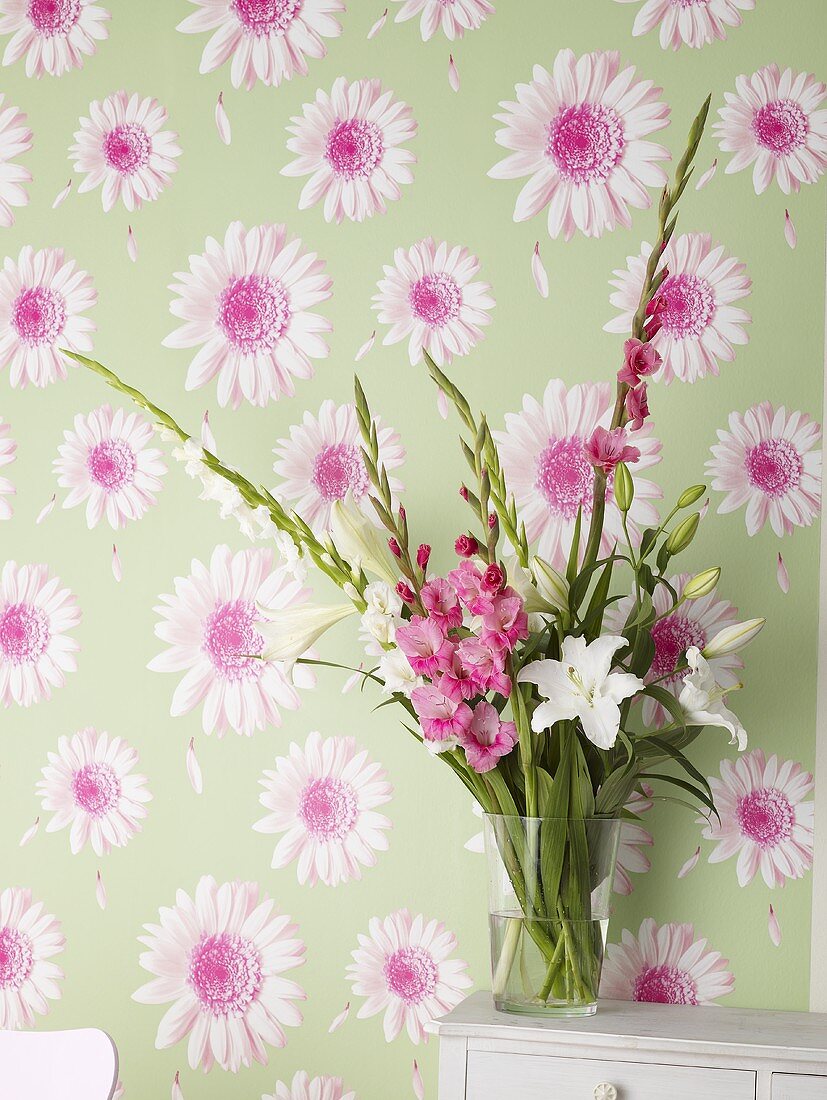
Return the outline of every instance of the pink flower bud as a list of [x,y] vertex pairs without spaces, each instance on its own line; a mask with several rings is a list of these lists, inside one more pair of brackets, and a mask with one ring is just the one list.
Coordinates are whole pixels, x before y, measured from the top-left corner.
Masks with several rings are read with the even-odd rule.
[[665,299],[661,296],[657,296],[648,303],[646,310],[646,315],[649,319],[644,326],[644,334],[647,341],[652,340],[661,329],[663,321],[663,315],[668,307]]
[[406,520],[406,511],[403,505],[400,503],[398,510],[399,519],[403,524]]
[[405,581],[400,580],[396,586],[396,591],[403,601],[409,604],[413,604],[416,599],[416,595],[410,587]]
[[488,520],[488,527],[492,530],[496,527],[498,520],[496,513],[491,512],[493,513],[489,513]]
[[402,552],[398,542],[393,536],[388,539],[388,545],[391,552],[396,558],[402,558]]
[[485,594],[492,595],[498,594],[504,586],[505,580],[504,574],[500,564],[493,563],[487,567],[483,576],[482,586],[482,590]]
[[624,363],[618,373],[618,379],[632,387],[636,386],[642,378],[650,376],[656,372],[662,364],[662,357],[649,342],[643,342],[635,338],[629,338],[624,345]]
[[416,558],[418,567],[424,571],[427,567],[431,552],[431,546],[427,544],[421,544],[418,548]]
[[641,383],[627,392],[625,400],[625,407],[629,422],[630,430],[639,430],[650,413],[647,397],[647,388],[646,383]]
[[465,558],[470,558],[477,554],[479,550],[479,544],[475,537],[471,535],[463,534],[456,539],[454,546],[455,551],[458,556]]
[[459,494],[463,500],[468,501],[468,491],[467,487],[463,484],[459,490]]

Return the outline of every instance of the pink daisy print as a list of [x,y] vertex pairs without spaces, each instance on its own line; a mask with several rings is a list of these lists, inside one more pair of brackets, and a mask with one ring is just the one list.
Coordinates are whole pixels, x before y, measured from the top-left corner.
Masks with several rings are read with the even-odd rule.
[[384,278],[378,283],[378,292],[373,299],[379,322],[392,326],[382,341],[387,346],[408,338],[409,359],[413,366],[421,362],[423,347],[439,365],[450,364],[454,356],[467,355],[483,338],[483,328],[490,323],[489,312],[495,305],[489,284],[478,279],[480,261],[464,247],[448,245],[428,237],[407,249],[396,248],[393,265],[384,265]]
[[4,67],[13,64],[25,56],[25,69],[27,77],[60,76],[71,70],[83,67],[85,56],[92,56],[97,50],[97,43],[109,37],[106,24],[110,17],[109,12],[91,0],[0,0],[0,35],[13,35],[5,48],[2,60]]
[[725,93],[726,106],[719,110],[720,120],[714,127],[722,151],[735,154],[726,167],[727,174],[737,172],[754,163],[753,181],[756,194],[764,193],[775,178],[784,195],[798,192],[802,183],[814,184],[827,168],[827,110],[823,106],[827,93],[827,86],[810,74],[796,72],[789,67],[781,71],[777,64],[770,64],[750,76],[742,75],[736,79],[736,93]]
[[440,28],[450,41],[461,39],[466,31],[478,29],[495,10],[494,5],[487,0],[393,0],[403,5],[394,18],[399,23],[420,16],[420,30],[423,41],[428,41]]
[[47,248],[36,251],[29,245],[23,247],[16,261],[6,256],[0,276],[0,366],[9,366],[11,386],[22,389],[30,383],[39,388],[66,378],[68,362],[60,348],[87,354],[92,350],[91,333],[95,331],[95,324],[83,314],[97,302],[97,293],[87,272],[77,268],[74,260],[68,259],[61,248]]
[[268,813],[252,827],[264,834],[283,834],[273,853],[272,868],[283,868],[296,859],[298,883],[313,886],[319,881],[330,887],[362,877],[362,868],[375,866],[378,852],[388,850],[386,833],[392,823],[376,809],[391,800],[392,788],[382,767],[370,761],[366,750],[358,751],[354,737],[334,737],[323,739],[319,733],[310,733],[304,748],[291,742],[288,757],[276,757],[276,771],[266,771],[260,785],[265,789],[259,800]]
[[467,973],[467,963],[450,957],[457,947],[455,936],[436,920],[427,921],[420,915],[413,917],[407,909],[401,909],[384,919],[374,918],[369,922],[369,935],[359,934],[359,947],[351,953],[355,962],[348,966],[347,975],[352,984],[354,994],[366,998],[358,1013],[358,1018],[368,1018],[384,1012],[384,1033],[387,1043],[396,1039],[404,1027],[414,1045],[426,1041],[425,1023],[444,1014],[463,1000],[465,991],[473,984]]
[[159,449],[147,446],[155,437],[154,427],[137,413],[125,414],[121,408],[113,412],[109,405],[104,405],[85,416],[79,413],[75,416],[73,430],[64,431],[65,442],[59,447],[59,457],[53,464],[60,486],[69,490],[63,504],[64,509],[86,502],[87,527],[93,528],[105,517],[113,529],[125,527],[128,521],[140,518],[156,501],[155,495],[162,487],[162,479],[167,469]]
[[9,105],[4,108],[5,96],[0,93],[0,227],[9,228],[14,222],[14,213],[13,208],[27,205],[29,198],[24,185],[30,183],[32,179],[31,173],[15,162],[18,157],[29,152],[32,147],[32,130],[28,127],[26,115],[17,108]]
[[299,1071],[294,1075],[291,1085],[280,1081],[276,1083],[275,1093],[263,1096],[261,1100],[356,1100],[356,1093],[352,1091],[346,1091],[341,1079],[329,1076],[321,1076],[311,1079],[306,1071]]
[[669,150],[644,138],[669,124],[669,107],[658,98],[662,91],[650,81],[636,80],[633,65],[621,70],[619,52],[593,52],[577,58],[569,48],[558,52],[551,72],[536,64],[531,83],[516,85],[517,100],[500,103],[506,113],[494,117],[505,126],[496,133],[497,144],[514,151],[488,172],[495,179],[530,177],[517,198],[513,220],[526,221],[547,207],[549,236],[571,239],[577,229],[589,237],[598,237],[608,230],[631,225],[630,208],[648,209],[653,201],[647,188],[664,186],[668,177],[659,162],[669,159]]
[[[693,48],[700,48],[716,40],[724,40],[727,35],[727,29],[739,27],[742,22],[742,12],[754,10],[756,0],[645,0],[635,19],[632,32],[634,36],[641,36],[658,27],[661,48],[677,51],[683,44]],[[640,0],[616,0],[622,3],[640,3]]]
[[642,922],[637,938],[627,929],[623,929],[621,944],[608,944],[600,988],[601,997],[614,999],[671,1004],[706,1005],[731,992],[734,987],[734,975],[728,971],[729,962],[720,953],[709,948],[706,939],[698,938],[692,925],[673,923],[658,926],[651,917]]
[[175,578],[175,595],[161,595],[162,604],[155,609],[162,619],[156,626],[155,635],[170,646],[147,666],[157,672],[185,672],[173,696],[170,714],[180,717],[203,703],[202,722],[204,731],[222,736],[229,730],[247,736],[269,725],[281,725],[281,709],[296,710],[301,705],[297,687],[312,687],[315,678],[300,665],[289,671],[283,662],[262,659],[266,641],[256,626],[265,615],[256,606],[283,609],[303,603],[309,594],[287,566],[276,568],[275,552],[268,548],[247,549],[232,553],[227,545],[215,548],[208,566],[194,559],[189,576]]
[[336,16],[345,12],[344,0],[189,0],[197,8],[178,25],[177,30],[186,33],[214,32],[202,53],[199,71],[203,74],[212,72],[232,58],[231,79],[234,87],[252,89],[258,79],[266,86],[277,86],[296,75],[304,76],[308,73],[307,59],[323,59],[327,52],[325,39],[340,36],[342,28]]
[[144,925],[148,935],[138,939],[149,949],[140,955],[140,965],[156,977],[135,992],[132,999],[148,1005],[172,1003],[160,1023],[156,1037],[156,1049],[167,1049],[188,1036],[189,1066],[209,1071],[215,1065],[235,1073],[255,1062],[268,1064],[268,1047],[284,1048],[287,1039],[284,1028],[300,1026],[303,1016],[294,1002],[307,999],[302,987],[283,975],[304,963],[305,947],[289,917],[278,914],[271,899],[253,882],[226,882],[219,885],[212,876],[203,876],[196,887],[194,899],[179,888],[174,906],[160,908],[160,923]]
[[810,526],[821,510],[822,453],[816,446],[821,438],[821,426],[800,411],[788,413],[783,405],[776,411],[769,402],[762,402],[743,413],[733,412],[729,418],[729,430],[719,429],[717,433],[719,442],[711,447],[712,459],[705,464],[712,477],[712,488],[726,494],[718,509],[718,513],[729,513],[746,504],[745,519],[748,535],[755,535],[768,521],[778,537],[793,533],[796,527]]
[[312,360],[328,357],[330,350],[322,335],[331,332],[331,323],[311,309],[331,297],[332,282],[316,253],[305,250],[299,238],[288,239],[286,226],[266,224],[246,230],[238,220],[227,228],[223,245],[211,237],[207,239],[204,254],[190,256],[190,271],[178,273],[170,288],[177,296],[169,310],[184,323],[164,340],[165,347],[199,349],[188,369],[186,389],[198,389],[218,375],[218,399],[221,406],[239,407],[244,398],[256,407],[295,393],[295,380],[313,377]]
[[133,771],[138,761],[138,752],[119,737],[110,738],[108,733],[89,727],[69,737],[59,738],[57,753],[48,753],[48,762],[36,787],[44,810],[53,814],[47,826],[47,833],[70,827],[70,849],[74,855],[89,843],[97,856],[108,854],[113,847],[122,847],[141,830],[141,822],[146,816],[146,804],[152,797],[146,787],[146,777]]
[[813,776],[792,760],[782,761],[774,754],[767,761],[762,750],[756,749],[734,760],[723,760],[720,765],[720,779],[711,776],[709,782],[720,819],[700,817],[698,822],[704,824],[703,838],[718,842],[709,857],[709,863],[718,863],[737,855],[736,875],[740,886],[747,886],[759,871],[768,888],[783,887],[788,879],[801,879],[812,866],[814,839],[814,802],[806,799],[813,789]]
[[[642,849],[654,846],[654,840],[651,834],[635,821],[624,819],[621,826],[613,888],[614,892],[622,896],[629,896],[635,888],[629,874],[647,873],[651,868],[651,862]],[[652,789],[644,782],[642,791],[634,791],[624,808],[630,813],[639,817],[653,808]]]
[[[651,342],[664,361],[655,379],[669,383],[674,380],[693,383],[709,375],[718,376],[720,362],[732,362],[735,357],[735,346],[747,344],[748,337],[744,326],[752,321],[750,315],[734,303],[748,295],[752,284],[742,263],[727,253],[721,245],[714,245],[709,234],[687,233],[672,239],[664,253],[663,262],[669,273],[658,293],[661,327]],[[627,258],[627,269],[615,270],[610,285],[616,288],[609,301],[621,312],[604,326],[605,332],[628,333],[638,306],[652,246],[644,242],[641,255]]]
[[90,103],[89,116],[79,119],[80,128],[75,134],[75,143],[68,151],[76,172],[86,174],[79,187],[79,192],[86,192],[102,186],[102,202],[104,211],[111,211],[120,198],[128,211],[140,209],[143,202],[154,201],[169,184],[177,166],[175,161],[181,154],[177,133],[164,128],[168,120],[167,110],[155,99],[119,91],[101,100]]
[[403,145],[417,135],[417,125],[408,106],[388,92],[383,91],[379,80],[361,80],[350,82],[339,76],[329,94],[318,89],[314,103],[304,104],[302,116],[293,117],[287,148],[297,157],[281,170],[286,176],[310,176],[300,195],[299,209],[303,210],[323,201],[325,221],[340,223],[346,218],[358,222],[386,210],[386,200],[395,201],[402,197],[401,185],[413,182],[412,166],[417,158]]
[[[554,379],[548,383],[541,402],[525,394],[521,412],[505,414],[505,430],[493,433],[501,454],[504,473],[530,542],[537,543],[536,552],[557,568],[564,570],[579,508],[583,511],[581,542],[584,548],[593,504],[594,469],[583,448],[596,427],[610,425],[614,402],[613,390],[608,383],[584,383],[568,389],[562,381]],[[639,528],[658,524],[658,514],[653,502],[663,496],[658,486],[638,475],[660,461],[661,442],[651,436],[649,422],[634,434],[634,443],[641,453],[633,468],[636,495],[628,517],[630,534],[637,539]],[[613,498],[613,479],[610,475],[606,503],[602,552],[609,552],[614,543],[624,539],[621,515]]]
[[50,698],[52,688],[64,685],[66,673],[76,671],[75,655],[80,645],[68,633],[80,623],[81,615],[74,597],[56,576],[50,576],[47,565],[18,565],[13,561],[6,561],[0,574],[0,699],[5,707],[15,704],[27,707],[41,700]]
[[[0,418],[0,469],[12,463],[16,456],[17,445],[10,435],[10,426]],[[12,517],[12,508],[8,501],[2,498],[16,495],[16,490],[12,483],[4,476],[0,475],[0,520],[6,520]]]
[[49,1011],[48,1000],[60,1000],[61,994],[59,983],[64,977],[63,972],[51,959],[64,950],[65,942],[60,923],[53,915],[44,912],[43,902],[33,901],[30,889],[10,887],[0,892],[0,1031],[34,1027],[36,1015],[46,1015]]
[[[282,480],[274,491],[278,498],[288,503],[319,536],[327,533],[330,523],[331,509],[334,502],[349,497],[372,522],[379,523],[378,516],[369,501],[370,482],[362,457],[362,442],[354,404],[338,405],[328,399],[322,403],[317,417],[305,411],[301,424],[289,427],[289,438],[280,439],[274,449],[276,460],[273,469]],[[402,483],[391,473],[403,463],[406,454],[397,432],[382,425],[378,417],[374,421],[376,429],[380,461],[388,473],[391,491],[395,498],[403,491]]]

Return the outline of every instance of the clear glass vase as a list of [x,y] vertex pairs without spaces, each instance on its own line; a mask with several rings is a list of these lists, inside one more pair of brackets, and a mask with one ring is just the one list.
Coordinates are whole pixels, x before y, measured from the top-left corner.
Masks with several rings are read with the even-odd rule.
[[493,997],[497,1010],[518,1014],[557,1017],[584,1016],[595,1014],[610,911],[610,903],[621,825],[617,819],[528,818],[485,815],[485,840],[489,871],[489,915]]

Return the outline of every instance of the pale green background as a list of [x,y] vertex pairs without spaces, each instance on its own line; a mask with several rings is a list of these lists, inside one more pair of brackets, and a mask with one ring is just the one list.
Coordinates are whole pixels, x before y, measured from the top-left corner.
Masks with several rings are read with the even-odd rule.
[[[81,72],[34,82],[17,66],[0,74],[0,88],[29,115],[35,136],[31,201],[0,246],[14,256],[23,244],[62,246],[94,275],[98,290],[96,354],[194,429],[209,406],[221,454],[256,477],[268,479],[273,442],[325,397],[349,400],[354,353],[374,326],[370,298],[393,249],[432,234],[475,251],[498,302],[485,342],[454,371],[474,403],[484,403],[494,424],[554,375],[568,382],[611,378],[621,343],[601,330],[610,315],[607,279],[653,230],[653,213],[636,213],[634,227],[594,241],[549,242],[542,219],[518,226],[510,218],[519,185],[488,180],[485,172],[499,157],[491,115],[538,61],[550,67],[557,49],[615,48],[663,87],[675,119],[664,138],[676,150],[707,91],[717,107],[737,75],[773,61],[825,75],[823,0],[762,1],[725,43],[675,55],[661,51],[655,36],[631,38],[635,6],[604,0],[499,0],[497,16],[454,48],[463,88],[454,96],[446,81],[449,44],[441,37],[423,46],[415,24],[391,24],[371,43],[365,37],[384,0],[351,0],[342,35],[309,74],[278,89],[231,90],[227,71],[197,75],[206,36],[183,36],[173,28],[191,7],[176,0],[112,1],[111,38]],[[404,1037],[386,1046],[379,1019],[356,1021],[329,1037],[327,1025],[351,995],[343,974],[358,935],[371,918],[404,906],[447,921],[478,985],[488,981],[483,861],[462,848],[477,826],[464,791],[398,727],[390,710],[371,713],[370,700],[340,694],[342,675],[322,672],[319,690],[280,729],[253,737],[204,738],[198,713],[173,721],[167,712],[176,677],[149,673],[145,664],[158,651],[152,606],[195,556],[206,559],[217,542],[246,545],[231,524],[221,523],[178,469],[171,473],[157,509],[117,538],[126,576],[119,587],[110,576],[111,531],[86,528],[82,509],[55,513],[39,528],[33,520],[56,487],[50,467],[64,427],[111,396],[97,380],[78,372],[46,391],[14,391],[0,378],[0,409],[21,445],[11,473],[19,488],[14,519],[0,528],[3,558],[47,562],[77,594],[82,610],[80,669],[49,703],[0,715],[0,885],[28,885],[64,923],[64,993],[45,1023],[49,1028],[101,1024],[118,1040],[128,1097],[164,1097],[178,1068],[187,1099],[257,1097],[298,1069],[342,1075],[361,1100],[409,1096],[411,1057],[423,1061],[429,1098],[435,1097],[436,1047],[414,1050]],[[204,875],[257,879],[300,924],[309,961],[296,975],[307,988],[306,1021],[266,1068],[204,1076],[187,1069],[185,1046],[159,1053],[152,1046],[163,1009],[136,1005],[129,996],[147,977],[138,965],[140,925]],[[681,228],[710,232],[746,263],[754,280],[752,341],[718,380],[656,389],[651,403],[666,457],[657,472],[668,494],[701,477],[709,446],[730,412],[765,399],[820,417],[822,380],[824,193],[812,186],[790,200],[801,243],[792,253],[782,238],[785,199],[776,188],[757,199],[748,172],[729,178],[720,173],[706,191],[687,191]],[[189,395],[182,389],[189,353],[164,350],[172,274],[234,219],[284,221],[327,261],[334,281],[332,355],[292,399],[266,409],[217,410],[213,388]],[[808,994],[810,878],[771,895],[759,880],[740,890],[733,862],[701,867],[680,883],[675,873],[701,839],[688,812],[674,807],[649,815],[656,837],[653,873],[636,878],[633,898],[618,903],[612,937],[646,917],[689,921],[730,959],[737,980],[732,1004],[806,1008]],[[289,743],[312,730],[356,735],[388,769],[396,789],[390,850],[362,880],[336,889],[298,887],[294,869],[269,870],[272,839],[255,834],[259,775]],[[818,530],[782,541],[793,585],[785,598],[774,581],[779,540],[767,529],[749,541],[741,512],[724,518],[711,514],[687,564],[724,566],[721,591],[747,614],[767,614],[770,626],[748,654],[747,689],[736,702],[754,744],[814,766]],[[288,117],[338,76],[378,77],[411,105],[420,124],[415,182],[385,216],[360,224],[326,225],[318,208],[298,213],[300,182],[282,177]],[[58,737],[92,723],[136,744],[155,799],[143,833],[105,860],[69,854],[67,834],[44,834],[22,851],[16,842],[40,810],[34,783]],[[98,193],[72,196],[56,213],[49,207],[70,173],[66,152],[87,103],[123,87],[166,103],[185,154],[171,188],[133,218],[141,257],[134,267],[126,256],[127,212],[102,213]],[[447,565],[453,536],[465,522],[455,490],[464,468],[454,445],[454,426],[437,418],[430,381],[407,362],[404,346],[376,346],[360,371],[375,408],[404,435],[410,454],[403,473],[414,536],[435,543],[437,565]],[[551,279],[551,298],[543,302],[530,281],[529,259],[538,235]],[[184,767],[185,747],[194,734],[206,778],[203,798],[191,791]],[[728,750],[723,733],[712,731],[698,750],[699,766],[712,775]],[[220,144],[213,122],[214,101],[222,88],[234,131],[231,147]],[[354,659],[355,631],[345,627],[325,647],[326,655]],[[768,901],[775,903],[785,935],[782,949],[772,948],[766,930]],[[94,904],[96,867],[102,867],[110,899],[105,913]],[[709,134],[698,157],[705,168],[718,150]]]

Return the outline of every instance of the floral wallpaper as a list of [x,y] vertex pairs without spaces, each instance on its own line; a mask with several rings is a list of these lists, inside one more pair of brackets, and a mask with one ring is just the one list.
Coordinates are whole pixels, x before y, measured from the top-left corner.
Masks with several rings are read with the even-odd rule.
[[[174,413],[210,450],[256,474],[320,536],[340,498],[371,514],[351,387],[354,364],[377,410],[377,445],[394,494],[447,568],[456,537],[463,465],[446,401],[423,371],[423,346],[488,411],[520,518],[545,558],[558,564],[592,488],[584,441],[603,419],[650,253],[658,191],[697,107],[712,93],[710,124],[668,254],[653,345],[662,357],[639,412],[633,530],[644,529],[688,478],[709,485],[701,556],[724,567],[720,589],[657,620],[653,676],[678,695],[677,658],[753,608],[765,610],[769,625],[747,654],[714,658],[716,681],[736,691],[749,743],[731,746],[708,730],[699,759],[721,812],[710,820],[646,787],[633,796],[623,834],[603,995],[644,1000],[805,1008],[809,984],[824,278],[827,69],[815,35],[821,1],[725,0],[522,0],[189,0],[0,0],[0,714],[0,1028],[104,1026],[122,1054],[118,1095],[326,1100],[436,1097],[436,1051],[423,1025],[487,982],[485,876],[478,826],[467,797],[377,703],[357,672],[263,660],[256,605],[300,610],[308,599],[304,564],[264,515],[246,514],[217,482],[193,493],[194,457],[62,354],[64,347],[99,359]],[[382,661],[386,682],[405,691],[415,670],[383,654],[401,608],[377,595],[358,625],[343,622],[318,648],[325,662]],[[605,530],[620,533],[621,515],[610,499]],[[645,722],[665,720],[653,699]]]

